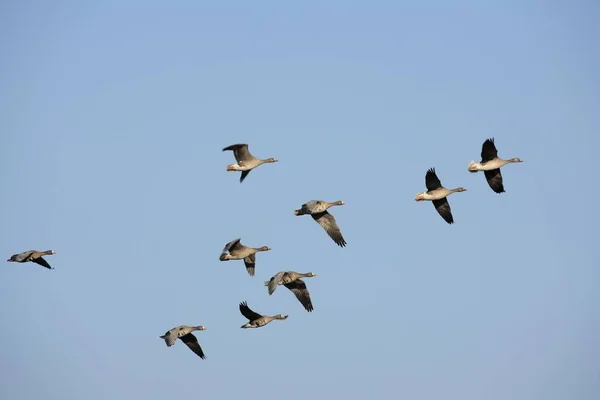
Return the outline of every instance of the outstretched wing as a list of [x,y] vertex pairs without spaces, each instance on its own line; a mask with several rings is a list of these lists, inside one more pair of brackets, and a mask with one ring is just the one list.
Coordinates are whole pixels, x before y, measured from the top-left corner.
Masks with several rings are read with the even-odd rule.
[[31,260],[33,262],[44,267],[49,269],[53,269],[47,261],[42,257],[38,257]]
[[497,153],[498,153],[494,143],[494,138],[489,138],[483,143],[482,148],[481,154],[482,162],[486,162],[491,160],[497,157]]
[[201,358],[204,359],[206,358],[202,349],[198,342],[197,338],[191,333],[188,333],[180,338],[191,350]]
[[176,333],[175,335],[175,330],[178,328],[174,328],[166,332],[164,335],[160,336],[160,338],[164,339],[167,346],[169,347],[173,345],[177,339],[178,337]]
[[425,180],[427,190],[430,191],[440,188],[442,186],[440,181],[436,174],[435,169],[436,168],[431,168],[427,171],[426,175]]
[[234,152],[234,156],[239,164],[241,162],[246,162],[251,160],[254,158],[251,154],[248,149],[248,144],[234,144],[223,149],[223,151],[226,151],[231,150]]
[[334,217],[326,211],[320,213],[314,214],[310,214],[316,222],[317,221],[326,232],[338,246],[343,247],[347,244],[343,237],[340,229]]
[[256,254],[252,254],[249,256],[244,258],[244,263],[247,271],[250,276],[254,276],[255,274],[255,264]]
[[262,317],[261,315],[251,310],[248,306],[246,302],[242,302],[239,306],[240,311],[244,317],[245,317],[251,322]]
[[241,174],[240,179],[240,183],[242,183],[246,177],[250,172],[252,170],[244,170],[246,171],[242,171]]
[[269,295],[272,295],[281,281],[285,273],[285,271],[280,271],[269,280],[268,285],[267,284],[268,288]]
[[225,261],[224,256],[229,252],[230,252],[238,246],[239,246],[241,238],[238,238],[231,241],[225,245],[221,253],[220,258],[221,261]]
[[304,281],[300,279],[296,279],[296,280],[285,285],[296,297],[303,306],[309,312],[313,311],[313,307],[310,296],[309,292]]
[[490,187],[493,191],[497,193],[501,193],[505,192],[503,185],[503,178],[499,168],[492,170],[484,171],[485,176],[488,183]]
[[432,201],[433,204],[439,214],[448,224],[452,224],[454,222],[453,219],[450,206],[446,197],[441,199]]

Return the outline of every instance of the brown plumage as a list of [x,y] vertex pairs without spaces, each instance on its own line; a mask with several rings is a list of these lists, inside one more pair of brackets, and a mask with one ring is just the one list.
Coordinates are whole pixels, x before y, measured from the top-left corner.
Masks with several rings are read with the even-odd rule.
[[340,206],[345,204],[342,200],[330,203],[320,200],[312,200],[300,206],[302,207],[294,211],[295,216],[300,216],[308,214],[318,223],[338,246],[343,247],[347,244],[343,237],[340,229],[334,217],[327,210],[333,206]]
[[272,295],[278,286],[279,285],[283,285],[291,291],[308,312],[310,312],[314,310],[309,292],[304,281],[301,278],[313,277],[317,275],[311,272],[305,273],[300,273],[293,271],[280,271],[268,281],[265,281],[265,284],[268,288],[269,295]]
[[52,250],[41,251],[35,250],[29,250],[24,252],[12,255],[6,262],[17,262],[21,263],[28,262],[33,262],[46,268],[51,270],[54,269],[50,265],[42,256],[47,255],[52,255],[56,252]]
[[248,144],[234,144],[223,149],[223,151],[233,151],[236,159],[237,163],[229,165],[228,164],[227,171],[241,171],[240,183],[242,183],[251,170],[265,163],[271,163],[278,162],[276,158],[259,159],[253,156],[248,149]]
[[271,250],[271,248],[267,246],[263,246],[259,248],[253,248],[242,245],[239,237],[227,243],[223,249],[219,258],[222,261],[236,260],[243,259],[247,271],[250,276],[255,276],[256,253],[258,252]]

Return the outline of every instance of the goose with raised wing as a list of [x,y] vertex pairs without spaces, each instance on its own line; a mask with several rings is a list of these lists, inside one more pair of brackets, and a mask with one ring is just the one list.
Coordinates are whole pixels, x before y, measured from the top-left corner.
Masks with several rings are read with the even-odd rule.
[[307,290],[306,283],[300,278],[307,278],[316,276],[316,274],[312,272],[304,273],[300,273],[293,271],[280,271],[268,281],[265,281],[265,286],[268,286],[269,295],[272,295],[279,285],[282,285],[289,289],[308,312],[312,312],[314,310],[308,289]]
[[56,253],[54,250],[39,251],[37,250],[29,250],[16,254],[12,255],[6,262],[17,262],[21,263],[28,262],[32,262],[51,270],[54,269],[43,257],[45,255],[52,255]]
[[426,174],[425,180],[427,191],[417,193],[415,199],[417,201],[431,201],[439,214],[448,224],[455,223],[451,212],[451,208],[446,197],[453,193],[462,192],[467,190],[461,187],[453,189],[448,189],[443,187],[435,171],[435,168],[430,168]]
[[206,358],[204,352],[199,344],[197,339],[192,332],[197,331],[202,331],[206,330],[206,326],[192,326],[183,325],[173,328],[165,333],[166,334],[160,336],[160,338],[165,340],[166,345],[169,347],[173,345],[178,338],[185,343],[188,347],[190,349],[201,358],[204,359]]
[[223,149],[223,151],[234,151],[234,156],[237,162],[234,164],[227,165],[227,171],[241,171],[240,183],[242,183],[251,170],[263,164],[278,162],[278,160],[274,158],[260,159],[253,156],[249,151],[248,144],[234,144]]
[[312,200],[300,206],[302,207],[294,211],[295,216],[300,216],[308,214],[318,223],[338,246],[343,247],[347,244],[343,237],[340,229],[334,217],[327,210],[331,207],[345,205],[343,201],[328,202],[321,200]]
[[475,173],[480,171],[484,171],[484,174],[489,186],[494,192],[499,194],[505,192],[503,184],[503,178],[500,169],[502,166],[512,163],[519,163],[523,162],[520,158],[516,157],[509,159],[503,159],[498,156],[498,152],[493,138],[489,138],[483,143],[481,153],[481,162],[470,161],[468,168],[469,172]]
[[243,259],[247,271],[250,276],[254,276],[255,272],[256,254],[257,252],[268,251],[272,249],[266,245],[258,248],[254,248],[245,246],[240,242],[240,237],[227,243],[223,249],[219,258],[220,261],[238,260]]
[[284,320],[288,318],[288,315],[279,314],[272,316],[262,315],[255,312],[249,308],[246,302],[242,302],[239,304],[239,308],[242,315],[250,321],[240,327],[245,329],[250,328],[258,328],[266,325],[274,320]]

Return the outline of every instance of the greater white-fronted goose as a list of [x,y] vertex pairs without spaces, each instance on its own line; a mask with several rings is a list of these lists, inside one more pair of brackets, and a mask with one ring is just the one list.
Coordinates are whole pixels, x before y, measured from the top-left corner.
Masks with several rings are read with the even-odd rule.
[[233,240],[225,245],[219,258],[221,261],[238,260],[243,259],[247,271],[250,276],[254,276],[255,272],[256,254],[258,252],[272,250],[267,246],[263,246],[259,248],[253,248],[242,245],[239,237],[238,239]]
[[333,206],[340,206],[345,204],[343,201],[327,202],[320,200],[312,200],[302,205],[300,209],[294,211],[295,216],[301,216],[307,214],[311,215],[314,220],[320,225],[338,246],[343,247],[347,244],[342,235],[340,228],[339,228],[335,219],[327,210]]
[[503,185],[503,178],[500,169],[503,166],[510,163],[522,163],[521,159],[517,157],[505,160],[498,157],[498,152],[494,142],[494,138],[489,138],[482,144],[481,158],[481,162],[470,161],[468,168],[469,172],[475,173],[479,171],[483,171],[489,186],[494,192],[499,194],[505,192]]
[[266,325],[274,320],[284,320],[288,318],[288,315],[279,314],[272,316],[261,315],[251,310],[248,306],[246,302],[241,302],[239,307],[241,314],[249,320],[249,322],[241,326],[241,328],[258,328]]
[[191,332],[198,331],[202,331],[207,329],[203,326],[192,326],[182,325],[177,327],[173,328],[165,333],[166,334],[160,336],[160,338],[165,340],[166,345],[169,347],[173,345],[176,341],[178,339],[182,340],[191,350],[201,358],[204,359],[206,358],[204,353],[201,347],[198,342],[197,338]]
[[269,295],[272,295],[278,286],[279,285],[283,285],[291,291],[308,312],[310,312],[314,310],[311,300],[310,295],[305,283],[301,278],[313,277],[317,275],[312,272],[304,273],[300,273],[293,271],[281,271],[272,277],[269,281],[265,281],[265,284],[268,288]]
[[426,200],[431,201],[439,214],[448,224],[452,224],[454,222],[450,206],[446,197],[453,193],[466,191],[467,190],[461,187],[453,189],[448,189],[442,186],[440,181],[435,172],[435,168],[430,168],[426,174],[425,180],[427,191],[418,193],[415,198],[416,201],[422,201]]
[[223,149],[223,151],[233,151],[237,163],[233,164],[227,166],[227,171],[241,171],[240,184],[244,180],[251,170],[265,163],[271,163],[278,162],[276,158],[259,159],[253,156],[248,149],[248,144],[234,144]]
[[51,270],[54,269],[50,265],[42,256],[47,255],[52,255],[56,253],[55,251],[51,250],[42,251],[34,250],[27,251],[12,255],[7,261],[10,262],[17,262],[21,263],[28,262],[33,262],[46,268]]

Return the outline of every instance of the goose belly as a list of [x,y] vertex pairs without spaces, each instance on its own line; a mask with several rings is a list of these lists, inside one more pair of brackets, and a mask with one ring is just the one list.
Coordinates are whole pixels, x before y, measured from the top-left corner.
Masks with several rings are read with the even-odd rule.
[[480,164],[480,170],[483,171],[487,171],[497,169],[507,164],[507,162],[503,160],[498,159],[494,159],[487,162],[483,163]]
[[424,194],[424,199],[427,200],[433,201],[434,200],[439,200],[446,197],[448,193],[439,191],[434,191],[432,192],[428,192]]

